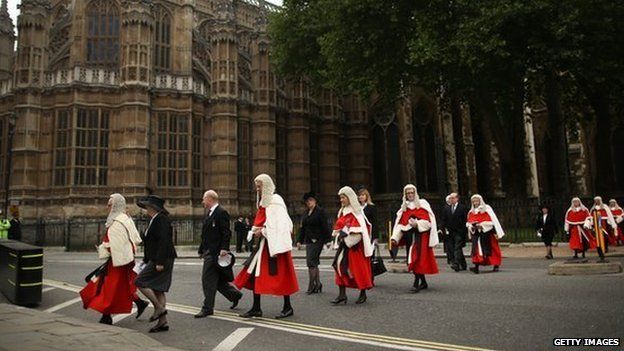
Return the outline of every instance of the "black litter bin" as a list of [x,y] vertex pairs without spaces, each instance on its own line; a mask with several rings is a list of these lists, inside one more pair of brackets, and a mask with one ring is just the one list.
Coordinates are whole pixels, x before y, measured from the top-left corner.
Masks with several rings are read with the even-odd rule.
[[18,305],[30,306],[40,304],[42,296],[43,248],[12,240],[0,240],[0,290],[6,297],[11,302]]

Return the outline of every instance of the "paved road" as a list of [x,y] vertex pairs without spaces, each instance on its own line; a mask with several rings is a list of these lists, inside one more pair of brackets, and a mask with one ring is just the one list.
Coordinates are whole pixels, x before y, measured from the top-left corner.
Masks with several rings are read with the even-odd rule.
[[[328,260],[322,260],[321,278],[324,283],[324,293],[310,296],[300,293],[292,297],[296,316],[283,322],[267,318],[246,321],[235,316],[251,306],[251,295],[247,292],[236,313],[232,313],[226,300],[218,294],[216,307],[220,312],[215,317],[199,320],[192,318],[202,301],[200,278],[201,267],[199,259],[181,259],[176,262],[173,288],[169,295],[171,332],[149,335],[167,345],[190,350],[198,349],[211,350],[219,345],[240,350],[381,350],[394,349],[417,350],[464,350],[478,348],[505,350],[539,350],[552,349],[553,337],[624,337],[624,274],[597,276],[547,276],[546,269],[551,262],[538,259],[505,259],[500,273],[486,273],[475,275],[465,272],[455,273],[440,259],[441,274],[427,278],[431,288],[418,294],[409,293],[412,277],[405,274],[385,274],[376,280],[377,286],[369,294],[369,301],[363,306],[353,304],[358,292],[350,291],[348,305],[332,306],[328,303],[337,294]],[[99,318],[95,312],[83,310],[80,303],[64,303],[77,297],[75,290],[83,285],[82,278],[98,264],[93,254],[77,253],[50,253],[46,255],[45,277],[48,284],[40,310],[58,308],[57,313],[93,321]],[[266,318],[277,314],[281,308],[281,298],[267,297],[263,299],[263,310]],[[118,326],[145,331],[150,328],[144,317],[136,321],[133,316],[117,321]],[[307,273],[303,259],[295,261],[302,291],[307,287]]]

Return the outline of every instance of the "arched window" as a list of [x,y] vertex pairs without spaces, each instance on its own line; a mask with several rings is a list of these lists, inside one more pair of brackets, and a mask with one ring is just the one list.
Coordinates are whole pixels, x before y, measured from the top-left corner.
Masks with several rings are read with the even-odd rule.
[[96,66],[114,68],[118,66],[119,62],[119,29],[120,25],[119,18],[119,10],[115,2],[110,0],[94,0],[89,3],[87,10],[87,63]]
[[396,122],[396,114],[386,111],[375,116],[375,125],[373,129],[373,137],[374,151],[373,158],[375,192],[379,193],[398,192],[402,189],[402,178],[401,157],[399,139],[399,131]]
[[157,6],[154,12],[154,17],[155,21],[153,58],[154,70],[157,72],[168,72],[170,69],[171,34],[171,17],[165,9],[160,6]]
[[417,183],[418,189],[427,192],[432,192],[437,191],[438,185],[437,165],[436,156],[436,145],[433,118],[433,113],[428,105],[426,101],[420,101],[412,110],[412,128],[414,144],[414,149]]

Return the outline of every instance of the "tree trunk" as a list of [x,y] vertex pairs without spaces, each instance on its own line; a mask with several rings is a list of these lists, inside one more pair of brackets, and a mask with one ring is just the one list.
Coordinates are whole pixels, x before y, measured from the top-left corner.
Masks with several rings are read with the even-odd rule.
[[561,105],[561,89],[559,79],[556,72],[550,70],[546,76],[546,100],[548,111],[548,130],[546,148],[548,167],[549,182],[551,186],[552,195],[563,198],[568,198],[570,191],[570,183],[568,159],[568,151],[566,135],[565,119],[562,112]]

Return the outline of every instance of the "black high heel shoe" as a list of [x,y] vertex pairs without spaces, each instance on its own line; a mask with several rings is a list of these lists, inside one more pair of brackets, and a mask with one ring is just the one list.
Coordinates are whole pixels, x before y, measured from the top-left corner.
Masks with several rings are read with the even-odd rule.
[[169,327],[167,324],[163,324],[163,325],[152,327],[149,331],[149,333],[154,333],[166,331],[169,331]]
[[315,287],[314,292],[315,293],[322,293],[322,290],[323,286],[321,282],[319,285]]
[[317,288],[316,284],[311,284],[309,288],[306,292],[307,295],[309,295],[313,294],[317,292]]
[[294,311],[291,307],[290,309],[282,311],[281,312],[279,315],[275,316],[275,319],[281,319],[289,317],[294,315]]
[[358,299],[356,300],[355,304],[362,304],[366,302],[367,300],[367,295],[360,295]]
[[262,317],[262,311],[260,310],[256,310],[252,309],[240,315],[239,316],[243,318]]
[[334,300],[330,302],[334,305],[337,305],[341,303],[347,304],[347,298],[346,296],[342,297],[339,296]]

